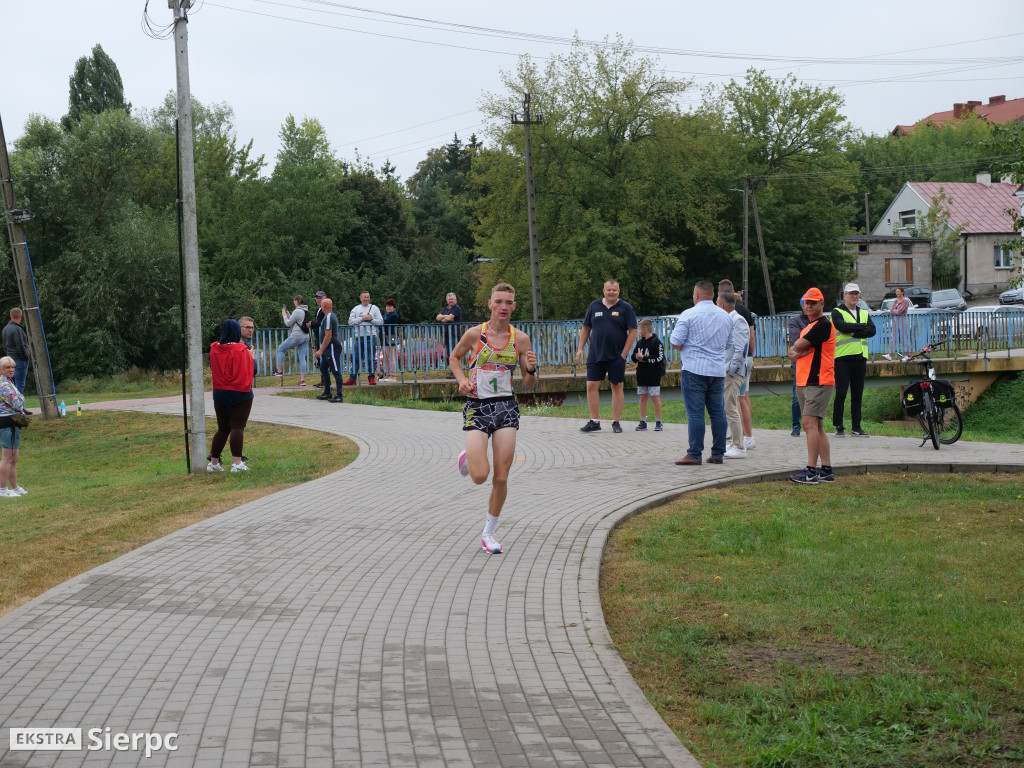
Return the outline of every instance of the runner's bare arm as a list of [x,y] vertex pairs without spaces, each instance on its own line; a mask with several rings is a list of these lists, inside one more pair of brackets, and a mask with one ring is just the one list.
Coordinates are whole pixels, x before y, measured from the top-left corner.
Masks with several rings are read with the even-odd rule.
[[478,343],[480,335],[480,326],[474,326],[465,332],[460,340],[449,356],[450,367],[458,383],[460,393],[466,396],[471,396],[474,392],[472,383],[465,375],[462,368],[462,361]]
[[524,387],[530,388],[535,387],[539,380],[537,367],[538,363],[536,355],[532,348],[532,344],[529,338],[524,333],[520,340],[521,345],[519,353],[519,364],[522,375],[522,380]]

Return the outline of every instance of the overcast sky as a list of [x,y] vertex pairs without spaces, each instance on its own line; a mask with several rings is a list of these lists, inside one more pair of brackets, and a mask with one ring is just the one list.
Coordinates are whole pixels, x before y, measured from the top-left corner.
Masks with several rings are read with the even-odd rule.
[[[404,179],[431,148],[481,130],[480,95],[500,88],[499,70],[515,68],[517,56],[526,53],[540,60],[567,50],[567,46],[538,40],[539,36],[599,40],[619,33],[636,45],[668,49],[658,58],[667,72],[704,84],[739,79],[750,65],[778,76],[791,72],[806,83],[835,86],[845,95],[847,118],[866,133],[882,133],[963,101],[1024,97],[1024,4],[1019,0],[867,0],[853,4],[831,4],[817,0],[696,2],[582,2],[523,0],[506,3],[457,0],[441,3],[384,0],[366,8],[321,0],[202,0],[190,11],[189,44],[192,94],[205,103],[226,102],[234,109],[237,135],[273,163],[280,128],[287,114],[319,118],[339,156],[352,160],[357,150],[379,168],[389,157]],[[30,112],[58,119],[67,112],[68,82],[76,61],[99,42],[120,68],[127,98],[135,108],[155,108],[175,85],[174,43],[148,37],[141,28],[145,0],[6,0],[0,8],[3,31],[0,113],[9,145],[21,134]],[[172,17],[166,0],[151,0],[148,11],[155,26],[168,25]],[[685,108],[700,99],[696,88],[682,100]]]

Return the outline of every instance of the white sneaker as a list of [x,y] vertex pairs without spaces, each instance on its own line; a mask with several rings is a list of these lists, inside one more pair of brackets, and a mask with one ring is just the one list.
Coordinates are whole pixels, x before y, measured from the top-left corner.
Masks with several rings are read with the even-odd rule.
[[746,450],[741,449],[734,445],[731,445],[726,451],[723,458],[739,459],[746,458]]
[[16,496],[22,496],[27,494],[27,491],[23,487],[19,486],[13,489],[10,489],[10,493]]
[[743,441],[744,449],[747,450],[751,449],[755,447],[755,441],[754,437],[750,436],[744,436]]
[[468,460],[467,456],[466,451],[460,453],[458,460],[458,467],[459,471],[462,476],[468,476],[469,472],[468,467]]
[[223,473],[224,469],[221,463],[216,464],[209,462],[207,466],[207,472],[214,472],[219,471]]
[[491,534],[487,534],[482,537],[481,545],[484,550],[491,554],[499,554],[503,552],[502,545]]
[[249,471],[249,469],[245,463],[243,462],[237,464],[232,464],[230,472]]
[[0,497],[10,497],[14,498],[20,496],[17,493],[6,488],[2,488],[0,491]]

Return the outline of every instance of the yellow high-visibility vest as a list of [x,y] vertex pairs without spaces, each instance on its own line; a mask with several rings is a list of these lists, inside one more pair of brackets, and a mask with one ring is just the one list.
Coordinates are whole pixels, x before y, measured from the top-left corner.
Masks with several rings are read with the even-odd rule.
[[[840,331],[836,327],[835,358],[839,358],[845,356],[860,355],[867,359],[869,355],[867,340],[854,337]],[[858,307],[855,311],[856,315],[848,310],[844,304],[836,308],[847,322],[867,324],[869,319],[868,312]]]

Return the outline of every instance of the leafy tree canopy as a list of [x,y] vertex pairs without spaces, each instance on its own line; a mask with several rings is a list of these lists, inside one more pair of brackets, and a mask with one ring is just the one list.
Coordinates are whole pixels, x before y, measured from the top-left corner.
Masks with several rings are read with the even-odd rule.
[[69,113],[63,117],[61,123],[65,130],[69,130],[87,114],[99,114],[112,108],[130,112],[131,104],[125,101],[123,84],[118,68],[112,59],[106,54],[101,45],[97,44],[93,49],[91,57],[82,57],[77,60],[74,72],[69,80]]

